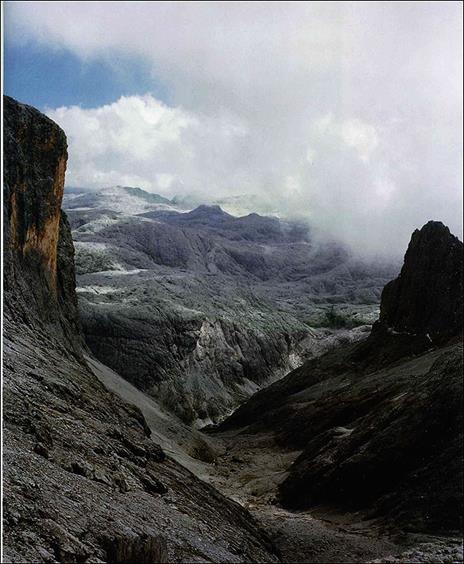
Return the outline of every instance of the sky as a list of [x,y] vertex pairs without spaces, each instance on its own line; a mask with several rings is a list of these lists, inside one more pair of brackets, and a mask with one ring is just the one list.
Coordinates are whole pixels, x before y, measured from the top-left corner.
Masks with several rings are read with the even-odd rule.
[[5,2],[4,7],[5,44],[4,93],[42,109],[66,131],[69,145],[67,185],[100,188],[116,184],[133,185],[168,196],[193,194],[205,200],[252,193],[287,216],[306,219],[321,236],[339,239],[365,254],[402,255],[413,230],[432,218],[443,222],[462,238],[462,4],[458,2]]

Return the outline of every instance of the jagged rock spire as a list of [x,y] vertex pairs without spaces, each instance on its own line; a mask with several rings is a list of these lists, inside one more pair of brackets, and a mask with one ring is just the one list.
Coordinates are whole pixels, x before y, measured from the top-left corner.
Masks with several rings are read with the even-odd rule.
[[413,232],[405,257],[400,275],[385,286],[382,294],[379,324],[391,332],[415,335],[428,335],[432,341],[444,339],[459,333],[463,326],[463,243],[449,231],[448,227],[437,221],[429,221],[425,226]]

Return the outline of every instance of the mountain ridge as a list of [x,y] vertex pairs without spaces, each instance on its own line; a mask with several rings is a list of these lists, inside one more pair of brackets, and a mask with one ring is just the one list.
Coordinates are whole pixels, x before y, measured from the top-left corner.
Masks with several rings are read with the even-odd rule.
[[356,339],[363,335],[355,328],[374,321],[377,300],[391,268],[356,261],[339,245],[314,243],[307,225],[254,214],[236,218],[215,206],[203,205],[189,211],[159,209],[130,215],[106,209],[112,202],[106,201],[104,209],[85,210],[68,209],[77,251],[78,290],[82,321],[88,344],[96,356],[145,392],[159,399],[186,422],[198,425],[218,421],[256,390],[284,374],[303,360],[344,339]]

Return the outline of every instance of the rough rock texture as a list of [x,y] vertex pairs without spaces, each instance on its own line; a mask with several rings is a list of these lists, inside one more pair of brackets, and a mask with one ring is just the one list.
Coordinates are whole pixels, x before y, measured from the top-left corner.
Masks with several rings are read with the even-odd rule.
[[354,353],[353,360],[371,367],[387,365],[405,356],[421,354],[432,347],[441,345],[454,336],[462,334],[463,320],[463,243],[448,230],[441,222],[431,221],[413,233],[404,260],[404,264],[398,277],[387,284],[382,292],[379,319],[373,326],[370,336]]
[[[418,361],[410,361],[393,370],[366,375],[355,382],[345,375],[345,382],[350,382],[351,391],[333,390],[329,398],[305,411],[304,420],[309,429],[319,428],[319,432],[311,436],[306,432],[303,452],[291,468],[289,477],[281,484],[280,491],[283,502],[290,507],[307,507],[322,502],[334,502],[353,510],[369,507],[372,516],[379,514],[386,515],[411,529],[433,532],[460,530],[462,515],[462,346],[453,346],[439,354],[430,352],[420,362],[431,362],[430,369],[425,367],[419,374],[412,372],[418,368]],[[286,437],[292,432],[287,428]]]
[[[367,510],[371,517],[386,517],[397,526],[416,531],[441,532],[459,531],[462,525],[462,444],[463,438],[462,407],[463,395],[462,372],[462,317],[457,316],[454,303],[462,303],[462,254],[456,252],[463,246],[442,225],[434,222],[413,235],[401,277],[388,285],[382,299],[382,317],[368,338],[360,343],[346,345],[308,362],[268,388],[259,392],[222,424],[221,430],[247,426],[247,433],[274,432],[282,447],[302,450],[280,486],[280,500],[286,507],[302,509],[321,504],[333,504],[346,510]],[[413,354],[418,335],[435,329],[440,335],[439,346],[428,340],[425,353],[422,339],[418,354]],[[386,318],[401,325],[408,333],[382,330]],[[428,265],[416,278],[413,265],[423,265],[425,260]],[[439,317],[439,323],[426,311],[418,311],[419,306],[427,311],[428,305]],[[400,300],[403,308],[396,308],[391,295]],[[443,266],[441,277],[431,265]],[[440,302],[444,306],[437,312]]]
[[63,131],[37,111],[7,98],[5,102],[5,224],[4,412],[4,561],[21,562],[234,562],[249,561],[272,562],[278,560],[272,546],[246,511],[217,492],[167,456],[163,450],[149,438],[150,430],[141,412],[106,390],[85,362],[77,329],[73,250],[68,224],[59,209],[63,188],[63,177],[66,160],[66,143]]
[[[49,285],[52,290],[56,288],[57,252],[61,205],[67,158],[67,146],[65,133],[46,117],[37,121],[35,110],[27,106],[15,104],[11,98],[4,97],[5,113],[5,167],[8,172],[5,185],[5,197],[10,229],[5,233],[9,247],[23,257],[30,267],[40,262],[46,267],[41,270],[49,276]],[[42,202],[41,206],[37,208],[37,201]]]
[[78,330],[79,325],[75,289],[75,277],[72,240],[66,216],[61,210],[64,180],[67,158],[67,142],[63,131],[44,115],[37,120],[37,111],[28,106],[17,104],[11,98],[4,96],[4,261],[5,323],[21,321],[29,326],[39,327],[48,334],[62,337],[64,331],[66,340],[73,345],[75,352],[79,349],[81,340]]
[[[333,244],[315,244],[306,226],[252,213],[242,217],[234,217],[217,206],[200,206],[184,214],[175,209],[166,210],[166,202],[157,203],[158,196],[120,186],[96,194],[92,192],[72,193],[65,198],[77,251],[78,289],[82,323],[88,346],[97,357],[187,422],[202,425],[220,420],[257,390],[292,370],[308,358],[326,350],[339,341],[359,338],[364,334],[351,328],[372,323],[377,317],[381,288],[393,273],[388,266],[364,264],[353,259],[345,249]],[[146,206],[161,207],[141,214],[135,213]]]
[[400,275],[385,286],[382,295],[379,325],[395,332],[427,336],[433,342],[442,342],[462,329],[463,323],[463,243],[456,237],[452,235],[447,227],[440,222],[431,221],[413,233]]

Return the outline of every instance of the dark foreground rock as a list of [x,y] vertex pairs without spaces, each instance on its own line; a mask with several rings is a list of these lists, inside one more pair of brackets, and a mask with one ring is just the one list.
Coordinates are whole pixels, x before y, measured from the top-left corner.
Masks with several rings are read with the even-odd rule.
[[66,161],[66,138],[55,124],[33,109],[5,98],[4,233],[5,249],[4,384],[4,474],[4,531],[3,544],[5,561],[20,562],[236,562],[249,561],[272,562],[278,560],[270,542],[247,511],[224,497],[167,456],[149,437],[150,431],[141,412],[106,390],[85,363],[78,326],[74,276],[73,246],[67,221],[60,211]]
[[451,346],[440,354],[430,353],[422,358],[423,367],[418,374],[419,362],[415,359],[389,370],[363,376],[344,374],[344,385],[349,383],[350,391],[342,391],[343,382],[338,379],[339,389],[333,390],[333,381],[325,387],[331,399],[316,401],[314,406],[301,415],[309,429],[319,427],[319,433],[306,437],[304,451],[291,467],[290,474],[280,487],[281,499],[287,507],[301,508],[329,502],[339,504],[351,510],[369,508],[370,516],[387,515],[394,521],[414,530],[434,532],[459,531],[461,526],[462,506],[462,346]]
[[413,234],[400,277],[387,285],[382,295],[381,316],[369,337],[361,343],[343,346],[305,364],[282,380],[257,394],[222,424],[222,430],[247,426],[247,433],[273,432],[284,449],[301,449],[302,453],[291,466],[279,489],[280,502],[287,508],[304,509],[327,503],[348,511],[364,510],[369,517],[388,518],[389,523],[407,530],[441,533],[460,531],[462,526],[463,384],[462,316],[458,309],[462,302],[462,244],[440,223],[432,222]]

